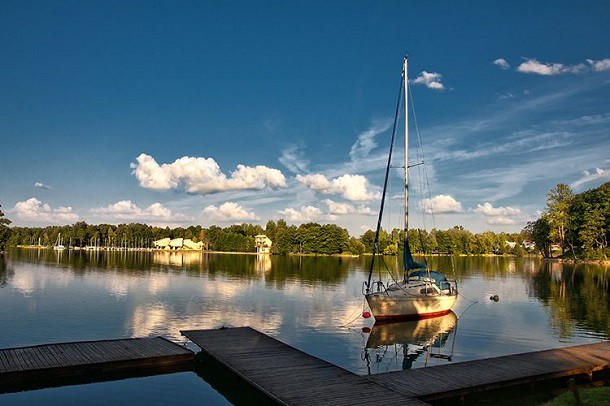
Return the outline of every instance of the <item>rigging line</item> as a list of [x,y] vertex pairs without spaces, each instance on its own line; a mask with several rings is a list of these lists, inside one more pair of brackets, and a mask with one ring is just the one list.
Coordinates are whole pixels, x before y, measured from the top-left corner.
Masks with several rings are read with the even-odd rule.
[[[458,317],[458,322],[465,313],[472,307],[479,302],[477,301],[471,301],[471,303]],[[468,299],[464,298],[466,297],[461,296],[465,299],[468,300]],[[460,296],[462,295],[458,293]]]
[[387,188],[388,178],[396,133],[398,117],[403,93],[402,89],[405,78],[403,73],[400,81],[395,113],[391,140],[387,166],[386,168],[383,191],[377,225],[374,243],[373,246],[373,252],[367,283],[367,289],[366,293],[370,293],[372,272],[373,272],[376,252],[378,248],[379,236]]
[[[424,200],[424,184],[423,180],[425,180],[428,192],[429,202],[431,201],[430,189],[426,171],[425,161],[418,123],[415,111],[414,104],[413,94],[410,90],[411,107],[419,145],[419,153],[420,163],[415,166],[423,165],[423,169],[418,167],[417,169],[418,181],[421,186],[419,190],[420,203]],[[422,233],[421,229],[418,229],[419,238],[424,258],[424,263],[428,265],[427,248]],[[422,217],[424,230],[427,230],[427,224],[425,210],[422,206]],[[424,173],[422,177],[422,169]],[[409,85],[409,91],[410,89],[410,83]]]
[[382,261],[385,266],[388,273],[390,277],[396,286],[406,294],[406,295],[411,296],[417,296],[409,292],[402,286],[401,285],[394,276],[392,272],[389,269],[389,268],[386,263],[384,257],[382,257]]
[[478,300],[471,300],[467,298],[460,293],[458,291],[458,295],[472,304],[478,303]]
[[[411,89],[410,83],[408,83],[409,92],[409,96],[411,100],[411,108],[419,144],[421,157],[423,162],[425,162],[424,157],[423,146],[421,142],[421,138],[415,110],[414,103],[413,93]],[[423,165],[424,173],[428,194],[429,201],[431,201],[431,194],[430,190],[428,173],[427,169],[427,165]],[[434,212],[431,209],[431,217],[434,229],[436,228]]]
[[[361,316],[359,315],[358,315],[352,319],[352,318],[356,312],[357,311],[360,309],[356,308],[350,315],[347,319],[351,321],[349,321],[344,323],[339,327],[345,328],[349,328],[350,323],[351,324]],[[365,303],[363,303],[363,308],[362,312],[364,312],[365,308]],[[363,298],[363,302],[366,302],[365,298],[364,300]]]

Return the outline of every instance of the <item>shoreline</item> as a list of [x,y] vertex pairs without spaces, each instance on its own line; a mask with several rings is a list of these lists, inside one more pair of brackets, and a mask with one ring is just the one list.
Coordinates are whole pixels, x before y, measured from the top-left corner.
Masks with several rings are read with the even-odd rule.
[[[269,253],[246,252],[224,251],[207,251],[187,250],[183,249],[177,250],[167,250],[147,248],[129,248],[125,249],[117,248],[90,250],[82,248],[76,250],[66,248],[65,251],[103,252],[152,252],[175,253],[190,253],[199,252],[203,254],[249,255],[258,256],[280,256],[283,254]],[[538,254],[524,254],[522,258],[533,257],[538,258],[542,261],[551,262],[558,262],[570,264],[584,264],[593,265],[610,266],[610,260],[589,260],[569,258],[546,258],[542,257]],[[303,257],[329,257],[348,258],[371,257],[372,253],[367,252],[359,255],[349,253],[333,254],[303,253],[289,253],[284,256]],[[444,257],[448,256],[467,257],[511,257],[518,258],[513,254],[495,254],[491,253],[485,254],[460,254],[438,253],[424,254],[429,257]],[[18,245],[14,247],[20,249],[53,250],[53,247],[41,246]],[[425,256],[421,253],[414,253],[413,256]],[[398,256],[400,255],[385,255],[388,257]],[[5,253],[9,250],[4,250]]]
[[572,264],[582,264],[595,265],[610,266],[610,260],[590,260],[570,258],[544,258],[544,257],[540,260],[547,262],[558,262]]

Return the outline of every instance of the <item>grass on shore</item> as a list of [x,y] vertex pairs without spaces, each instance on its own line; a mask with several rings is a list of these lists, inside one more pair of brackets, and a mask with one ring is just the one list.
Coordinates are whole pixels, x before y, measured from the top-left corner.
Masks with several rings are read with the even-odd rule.
[[[593,405],[597,406],[606,405],[610,405],[610,386],[602,386],[604,387],[586,388],[579,388],[580,405]],[[542,406],[560,406],[579,405],[576,400],[574,395],[570,390],[546,403]]]

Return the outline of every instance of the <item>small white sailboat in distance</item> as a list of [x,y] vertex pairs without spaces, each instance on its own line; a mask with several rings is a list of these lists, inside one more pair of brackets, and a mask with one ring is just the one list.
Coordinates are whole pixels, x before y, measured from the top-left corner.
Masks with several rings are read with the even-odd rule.
[[59,233],[56,241],[56,245],[52,248],[56,251],[60,251],[65,250],[65,246],[63,245],[62,244],[61,233]]
[[[385,176],[384,185],[373,250],[373,255],[369,271],[368,280],[363,283],[363,292],[373,315],[376,320],[411,319],[440,316],[449,313],[458,296],[456,280],[449,281],[443,273],[429,269],[426,264],[416,262],[413,258],[410,250],[408,236],[409,171],[408,156],[409,129],[408,122],[408,78],[407,74],[408,58],[404,58],[401,87],[402,94],[399,95]],[[372,282],[372,277],[377,251],[382,218],[387,189],[388,179],[396,131],[400,99],[404,94],[404,114],[405,118],[404,147],[404,228],[403,254],[404,278],[400,280],[385,286],[381,280]]]

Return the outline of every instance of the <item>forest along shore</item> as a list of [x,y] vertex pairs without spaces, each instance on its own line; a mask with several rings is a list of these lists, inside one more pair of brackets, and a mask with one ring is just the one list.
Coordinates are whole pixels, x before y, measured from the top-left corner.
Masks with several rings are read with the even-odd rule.
[[[204,243],[210,252],[229,253],[252,253],[256,251],[255,236],[263,234],[272,240],[271,254],[324,255],[360,255],[372,252],[375,235],[375,231],[369,230],[358,237],[351,236],[346,229],[334,224],[307,223],[299,225],[288,225],[284,219],[268,221],[265,227],[257,224],[239,224],[226,227],[193,225],[186,227],[159,227],[136,223],[114,225],[106,224],[91,225],[85,222],[78,222],[72,225],[40,227],[9,227],[10,222],[0,210],[0,248],[20,246],[52,247],[60,234],[64,242],[77,249],[93,246],[111,247],[115,250],[125,250],[152,249],[154,241],[166,238],[182,238]],[[411,228],[408,235],[412,251],[417,254],[490,255],[516,255],[541,254],[543,258],[560,258],[586,262],[608,261],[610,257],[610,181],[598,187],[575,195],[567,184],[559,184],[548,193],[546,206],[539,219],[528,223],[524,229],[517,233],[485,231],[480,233],[473,233],[458,225],[445,230],[433,229],[429,231]],[[400,255],[404,231],[396,228],[390,231],[381,229],[378,242],[378,252],[387,255]]]

